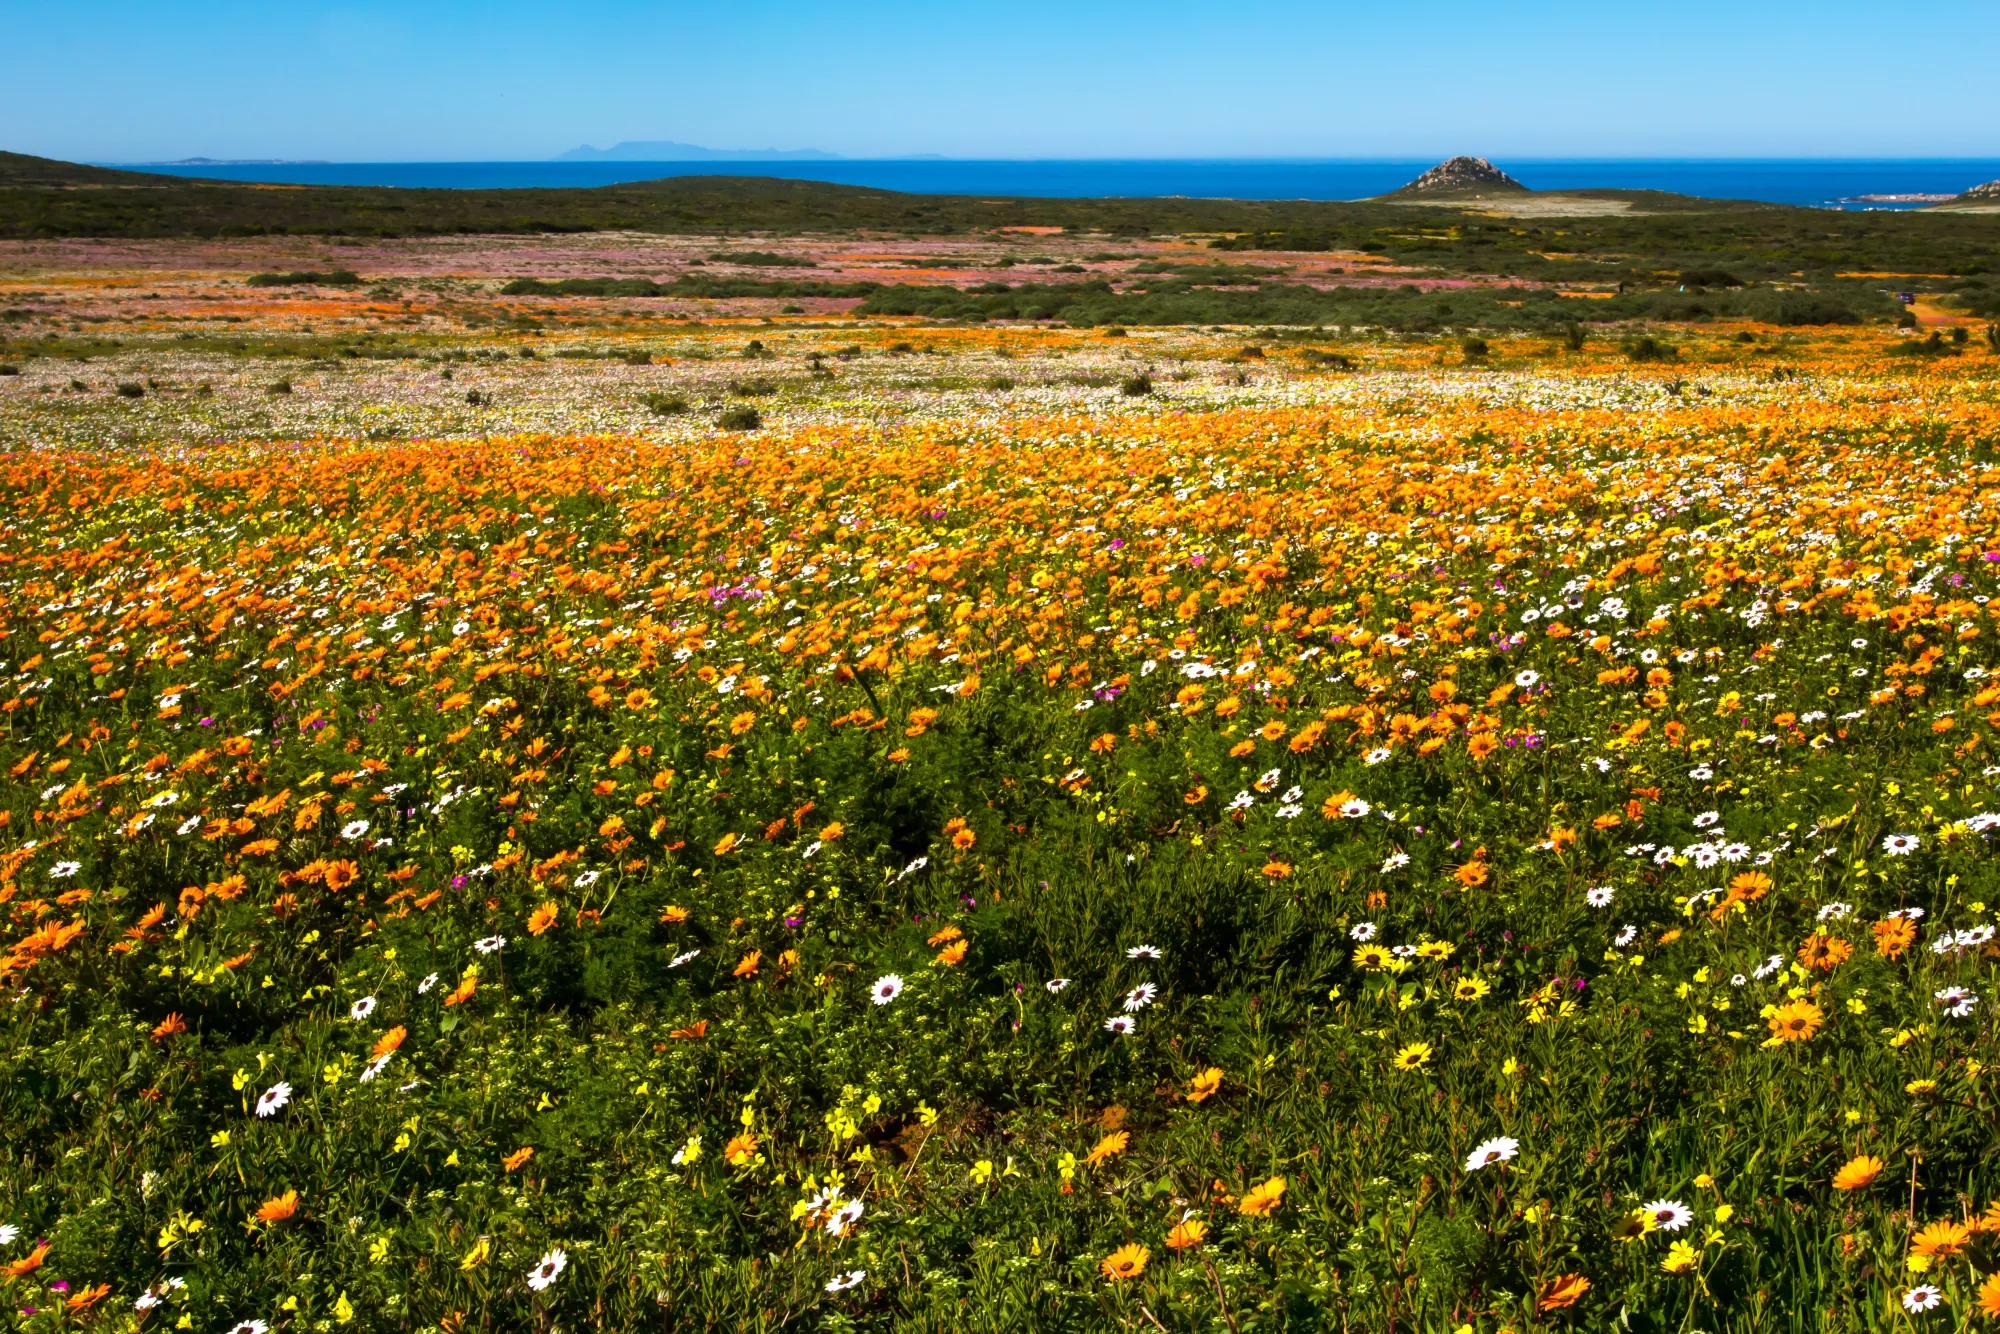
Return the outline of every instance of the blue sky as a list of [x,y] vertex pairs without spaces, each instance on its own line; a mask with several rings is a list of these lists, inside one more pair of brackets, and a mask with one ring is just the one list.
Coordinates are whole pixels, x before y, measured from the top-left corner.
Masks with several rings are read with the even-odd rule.
[[144,161],[196,155],[373,161],[544,158],[579,144],[665,138],[718,147],[817,147],[851,156],[933,153],[954,157],[1439,156],[2000,156],[2000,6],[1993,0],[1929,0],[1921,5],[1795,0],[1374,4],[1152,0],[1149,4],[873,0],[701,3],[312,0],[0,0],[0,148],[89,161]]

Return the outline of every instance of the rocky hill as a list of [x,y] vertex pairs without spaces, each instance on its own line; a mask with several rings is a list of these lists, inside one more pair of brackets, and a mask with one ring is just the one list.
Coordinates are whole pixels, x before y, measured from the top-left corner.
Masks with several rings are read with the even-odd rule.
[[1957,197],[1960,202],[2000,203],[2000,179],[1975,186]]
[[1453,157],[1424,173],[1387,197],[1392,198],[1422,195],[1435,196],[1525,192],[1528,188],[1484,158],[1462,155]]

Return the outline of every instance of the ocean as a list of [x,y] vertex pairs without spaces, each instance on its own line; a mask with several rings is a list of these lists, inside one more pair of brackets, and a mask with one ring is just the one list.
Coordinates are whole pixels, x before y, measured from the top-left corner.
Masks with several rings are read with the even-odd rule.
[[[844,159],[831,161],[509,162],[226,164],[142,167],[169,174],[253,182],[459,188],[592,187],[673,176],[743,175],[806,179],[919,193],[1057,197],[1097,196],[1349,200],[1386,193],[1436,164],[1434,160],[1343,159],[885,160]],[[1497,164],[1534,189],[1625,188],[1661,190],[1690,195],[1828,208],[1910,207],[1914,204],[1865,203],[1859,195],[1952,194],[2000,177],[2000,159],[1606,159],[1508,159]]]

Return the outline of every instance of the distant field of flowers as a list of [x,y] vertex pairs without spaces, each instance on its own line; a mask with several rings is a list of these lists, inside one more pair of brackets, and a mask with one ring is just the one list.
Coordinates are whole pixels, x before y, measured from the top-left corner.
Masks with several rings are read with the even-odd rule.
[[[1720,360],[1660,370],[1593,353],[1484,370],[1398,344],[1350,372],[1239,336],[887,331],[805,331],[685,328],[662,361],[475,359],[306,367],[278,394],[267,371],[163,341],[125,348],[160,384],[66,399],[73,368],[37,360],[0,393],[0,1125],[0,1296],[12,1328],[225,1331],[803,1328],[1879,1331],[2000,1324],[2000,861],[2000,385],[1991,353],[1900,367],[1864,337],[1791,349],[1785,369]],[[402,384],[416,407],[374,440],[352,416]],[[797,374],[795,387],[742,396],[762,352]],[[723,430],[701,404],[758,399],[759,422]],[[672,390],[696,407],[656,412],[636,396]]]

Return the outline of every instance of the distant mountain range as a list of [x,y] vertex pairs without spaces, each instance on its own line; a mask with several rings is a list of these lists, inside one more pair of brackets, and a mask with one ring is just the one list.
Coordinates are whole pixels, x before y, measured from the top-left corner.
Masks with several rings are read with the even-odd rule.
[[786,149],[717,149],[672,141],[625,141],[604,149],[584,145],[561,154],[552,160],[582,162],[611,161],[811,161],[836,160],[840,155],[812,148]]

